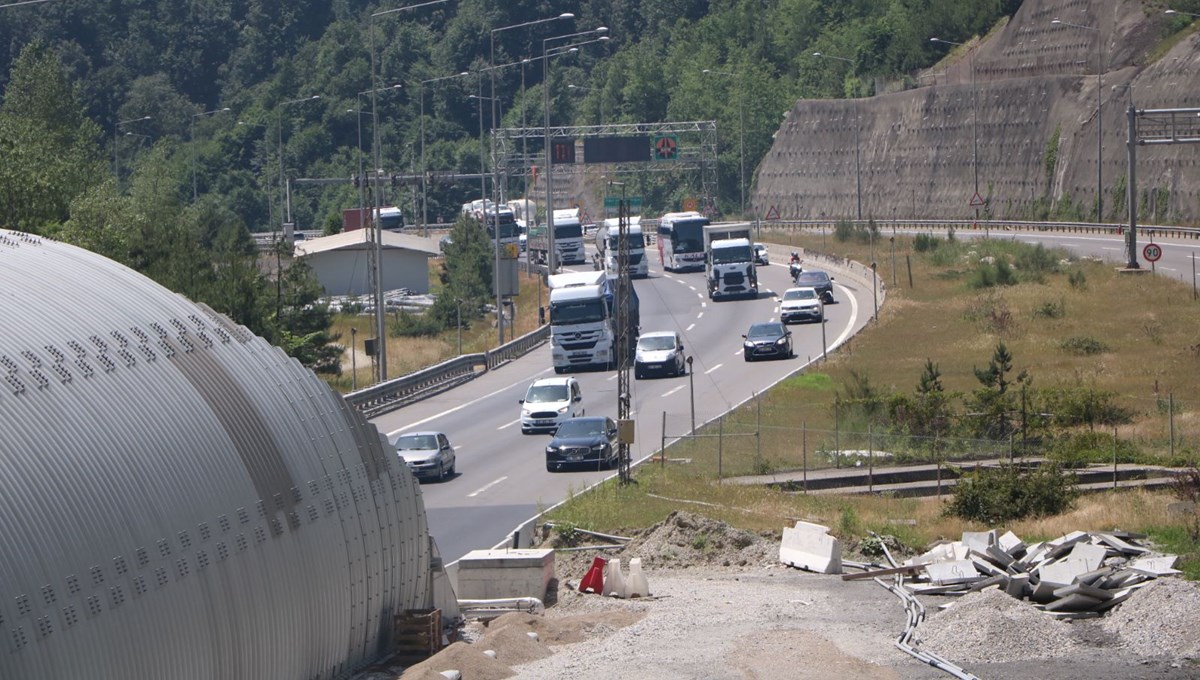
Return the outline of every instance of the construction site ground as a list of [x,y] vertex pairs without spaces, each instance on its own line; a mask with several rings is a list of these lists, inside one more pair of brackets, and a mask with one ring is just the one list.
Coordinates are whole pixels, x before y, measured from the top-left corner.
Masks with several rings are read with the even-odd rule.
[[[487,623],[471,621],[459,632],[460,639],[427,660],[404,670],[396,666],[368,676],[376,680],[396,677],[440,680],[442,671],[459,670],[465,680],[517,677],[612,680],[776,678],[943,678],[949,676],[904,654],[892,644],[905,625],[904,607],[895,596],[871,580],[845,581],[838,576],[811,574],[778,563],[779,536],[751,534],[699,515],[679,512],[637,536],[620,551],[583,550],[557,553],[558,580],[544,615],[508,613]],[[1100,619],[1061,622],[1025,603],[983,592],[960,597],[922,596],[928,614],[916,637],[979,677],[993,679],[1200,678],[1200,588],[1172,576],[1150,585]],[[627,600],[578,593],[577,586],[596,555],[623,559],[641,558],[652,596]],[[846,560],[873,560],[846,545]],[[545,544],[558,545],[558,538],[551,534]],[[954,602],[945,613],[937,607]]]

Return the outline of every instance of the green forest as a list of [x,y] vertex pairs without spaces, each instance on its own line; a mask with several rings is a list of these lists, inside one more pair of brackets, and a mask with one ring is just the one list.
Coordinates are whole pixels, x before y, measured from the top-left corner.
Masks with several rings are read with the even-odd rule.
[[[361,195],[351,179],[377,163],[385,177],[430,171],[479,172],[481,134],[491,130],[493,103],[502,127],[541,126],[548,98],[551,125],[715,120],[721,137],[717,204],[724,215],[738,212],[740,161],[738,135],[743,137],[747,187],[785,112],[800,98],[870,96],[877,80],[897,79],[937,62],[947,51],[930,36],[961,43],[984,33],[1019,6],[1018,0],[511,0],[411,0],[396,4],[341,0],[191,0],[0,2],[0,227],[44,235],[84,247],[126,264],[194,300],[202,301],[275,342],[314,368],[335,369],[323,314],[312,311],[320,294],[301,266],[285,270],[279,281],[261,272],[252,235],[293,221],[299,229],[339,230],[342,209],[357,206]],[[477,182],[429,183],[427,201],[429,221],[449,220],[479,191]],[[666,172],[641,189],[651,214],[675,207],[689,180]],[[418,222],[420,184],[387,181],[379,202],[404,208],[407,223]],[[343,181],[287,188],[286,178],[323,178]],[[578,44],[580,49],[543,58],[545,48]]]

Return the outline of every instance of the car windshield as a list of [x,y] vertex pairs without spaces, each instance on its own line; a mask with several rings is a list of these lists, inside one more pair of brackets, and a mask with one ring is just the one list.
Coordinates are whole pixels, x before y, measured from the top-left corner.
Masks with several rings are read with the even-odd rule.
[[558,384],[556,385],[536,385],[531,387],[528,392],[526,398],[526,403],[539,403],[562,402],[568,400],[568,387],[564,384]]
[[556,437],[585,437],[605,434],[605,421],[601,419],[588,419],[575,419],[569,420],[560,425],[556,432]]
[[395,448],[402,451],[409,450],[426,450],[438,448],[436,435],[424,434],[422,435],[402,435],[395,440],[394,444]]
[[746,262],[750,260],[751,256],[751,252],[748,246],[729,247],[717,248],[712,250],[712,260],[714,264]]
[[[644,250],[645,246],[643,234],[639,233],[635,234],[627,234],[627,239],[628,245],[631,250]],[[619,247],[619,235],[614,231],[608,236],[608,248],[615,252]]]
[[551,303],[550,317],[552,325],[565,325],[587,323],[596,323],[605,321],[606,307],[603,301],[591,299],[556,303]]
[[810,288],[806,288],[804,289],[794,289],[786,291],[783,299],[786,301],[793,300],[807,300],[816,299],[817,297],[816,291]]
[[761,244],[756,244],[754,247],[755,252],[760,254],[766,252],[766,247]]
[[673,336],[653,336],[649,337],[643,337],[638,340],[638,348],[644,350],[667,350],[674,349],[676,345],[675,340]]
[[800,283],[823,284],[830,282],[828,276],[825,272],[815,271],[811,272],[802,272],[797,277],[797,282]]
[[762,323],[751,326],[747,336],[748,339],[769,339],[782,337],[784,333],[781,325],[777,323]]

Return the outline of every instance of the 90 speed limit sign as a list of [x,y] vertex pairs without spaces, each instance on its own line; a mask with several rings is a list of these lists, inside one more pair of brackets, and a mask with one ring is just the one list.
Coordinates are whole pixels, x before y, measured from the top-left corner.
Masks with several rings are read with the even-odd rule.
[[1146,260],[1153,263],[1159,260],[1162,255],[1162,249],[1158,244],[1150,243],[1145,246],[1143,250],[1143,255]]

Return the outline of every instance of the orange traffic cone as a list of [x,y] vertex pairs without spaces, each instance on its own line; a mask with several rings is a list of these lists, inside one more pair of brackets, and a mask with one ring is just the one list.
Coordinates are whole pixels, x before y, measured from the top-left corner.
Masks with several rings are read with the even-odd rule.
[[604,577],[603,576],[607,560],[602,557],[595,557],[592,564],[584,578],[580,581],[579,592],[584,593],[588,593],[603,594]]

